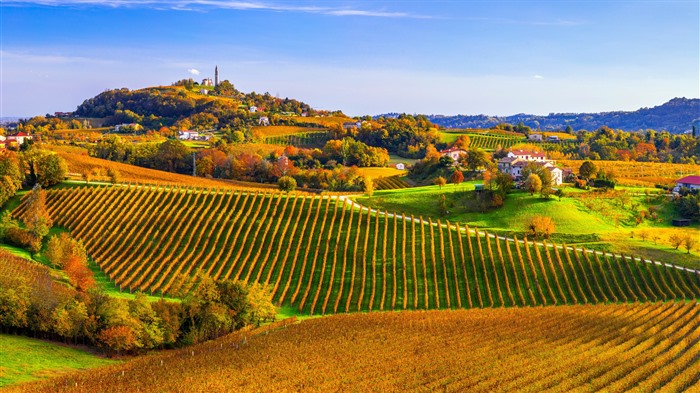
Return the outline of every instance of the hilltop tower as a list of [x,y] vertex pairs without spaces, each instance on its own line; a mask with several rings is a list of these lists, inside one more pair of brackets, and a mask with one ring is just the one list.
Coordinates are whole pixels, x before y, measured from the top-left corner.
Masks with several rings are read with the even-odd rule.
[[216,65],[215,68],[215,77],[214,86],[218,86],[219,82],[218,65]]

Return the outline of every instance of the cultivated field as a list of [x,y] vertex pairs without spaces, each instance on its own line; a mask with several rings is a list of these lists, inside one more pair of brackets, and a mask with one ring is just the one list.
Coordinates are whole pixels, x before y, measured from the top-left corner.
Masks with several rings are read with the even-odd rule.
[[[542,305],[695,299],[700,298],[700,275],[683,270],[584,252],[538,246],[531,242],[513,243],[482,236],[464,235],[466,228],[444,223],[379,214],[357,209],[337,198],[218,191],[213,189],[165,188],[110,186],[47,191],[48,210],[57,225],[70,229],[73,236],[83,240],[90,255],[107,275],[123,289],[156,293],[175,294],[190,287],[187,278],[202,273],[218,279],[232,279],[269,284],[276,303],[292,305],[302,312],[314,314],[374,310],[429,309]],[[14,213],[21,213],[22,205]]]
[[141,358],[125,363],[13,388],[7,391],[56,392],[186,391],[191,392],[236,391],[347,391],[554,392],[625,391],[697,392],[700,388],[700,307],[696,302],[684,303],[668,303],[523,308],[389,313],[349,314],[308,320],[292,325],[282,323],[252,331],[243,331],[198,346]]
[[[659,163],[628,161],[592,161],[599,170],[612,171],[621,184],[630,185],[641,185],[641,186],[658,184],[675,186],[675,181],[684,176],[700,174],[700,165],[686,164]],[[576,174],[581,165],[585,161],[579,160],[558,160],[562,165],[572,168]]]

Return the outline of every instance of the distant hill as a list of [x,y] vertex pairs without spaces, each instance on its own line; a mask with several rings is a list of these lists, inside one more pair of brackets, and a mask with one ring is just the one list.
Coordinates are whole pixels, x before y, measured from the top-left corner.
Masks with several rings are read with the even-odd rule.
[[428,116],[431,122],[447,128],[489,128],[501,123],[517,124],[521,122],[534,129],[551,130],[563,130],[569,125],[575,130],[585,129],[594,131],[602,126],[629,131],[636,131],[642,129],[667,130],[672,133],[683,133],[691,130],[692,121],[700,118],[700,99],[674,98],[663,105],[626,112],[622,111],[595,113],[553,113],[546,116],[519,114],[503,117],[480,115],[459,115],[455,116],[433,115]]

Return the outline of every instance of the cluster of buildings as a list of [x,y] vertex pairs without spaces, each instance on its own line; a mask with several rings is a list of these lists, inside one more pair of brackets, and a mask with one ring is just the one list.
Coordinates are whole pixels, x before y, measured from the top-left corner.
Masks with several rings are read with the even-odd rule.
[[[561,185],[564,179],[572,173],[571,169],[567,168],[562,169],[555,165],[555,160],[548,159],[544,153],[524,150],[515,150],[508,153],[507,156],[498,161],[498,171],[511,175],[516,182],[523,181],[522,172],[529,164],[533,163],[550,171],[552,178],[552,185]],[[457,148],[452,148],[440,151],[441,156],[447,156],[451,158],[456,162],[459,160],[460,156],[468,154],[465,150]]]
[[24,132],[20,131],[15,134],[11,135],[3,136],[5,135],[0,135],[0,149],[4,149],[8,147],[17,147],[23,144],[27,140],[32,140],[33,138],[32,136]]
[[210,139],[210,135],[202,134],[201,136],[199,132],[190,130],[185,130],[183,131],[179,131],[178,134],[178,139],[182,140],[203,141],[207,141]]
[[523,150],[515,150],[508,153],[506,157],[502,158],[498,163],[498,171],[505,173],[510,174],[516,182],[523,181],[522,176],[522,170],[532,163],[542,167],[550,172],[552,176],[552,185],[560,185],[566,177],[572,173],[568,168],[563,169],[556,166],[554,160],[547,159],[545,153]]

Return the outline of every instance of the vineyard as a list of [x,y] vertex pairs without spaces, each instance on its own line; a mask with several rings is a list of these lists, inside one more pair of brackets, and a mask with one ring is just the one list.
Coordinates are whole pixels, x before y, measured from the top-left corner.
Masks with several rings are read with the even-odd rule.
[[14,255],[4,249],[0,249],[0,288],[5,286],[14,288],[31,284],[43,291],[48,291],[59,295],[65,298],[73,296],[76,292],[66,283],[59,282],[63,279],[46,266]]
[[313,132],[322,132],[326,131],[322,128],[312,128],[297,126],[254,126],[251,130],[254,135],[259,134],[265,137],[281,136]]
[[119,174],[119,182],[130,183],[138,183],[164,185],[184,185],[194,187],[210,187],[233,188],[241,190],[263,190],[272,188],[276,190],[276,185],[229,180],[214,180],[201,177],[190,176],[169,172],[145,168],[136,166],[88,156],[84,149],[67,146],[48,145],[48,149],[65,159],[68,166],[68,174],[80,180],[83,173],[91,173],[93,181],[110,181],[108,174],[109,169],[116,170]]
[[[170,294],[188,290],[193,275],[205,274],[218,279],[231,279],[269,284],[275,303],[292,305],[305,313],[320,314],[354,311],[524,306],[694,299],[700,298],[700,275],[684,270],[565,248],[547,247],[530,242],[508,242],[488,236],[476,236],[466,228],[451,223],[385,214],[375,214],[354,207],[339,198],[296,196],[175,187],[109,186],[46,191],[48,210],[57,225],[70,229],[73,236],[83,240],[90,255],[112,281],[123,290]],[[20,205],[13,214],[20,215],[25,205]]]
[[284,321],[255,330],[245,330],[208,343],[41,382],[11,387],[8,391],[58,392],[179,391],[200,392],[223,391],[364,391],[533,392],[550,391],[567,392],[614,391],[664,392],[695,391],[700,390],[700,306],[696,302],[684,303],[666,303],[441,311],[390,313],[348,314],[308,320],[295,325]]
[[[657,163],[647,162],[625,161],[594,161],[595,166],[600,170],[608,171],[612,171],[616,178],[626,184],[635,185],[663,184],[674,185],[676,180],[684,176],[700,174],[700,165],[688,164]],[[572,168],[576,173],[583,162],[579,160],[559,160],[560,164]]]
[[409,188],[410,186],[406,181],[402,180],[400,176],[392,176],[386,177],[379,178],[374,181],[376,190],[385,190],[396,189]]
[[306,132],[293,134],[270,136],[264,138],[264,143],[268,144],[285,146],[290,145],[297,147],[307,148],[314,147],[322,147],[330,139],[327,133],[323,131],[317,131],[315,132]]
[[524,138],[519,136],[497,135],[475,134],[468,134],[470,141],[470,147],[475,147],[486,150],[494,150],[499,147],[506,149],[523,142]]

